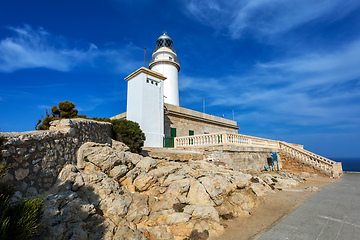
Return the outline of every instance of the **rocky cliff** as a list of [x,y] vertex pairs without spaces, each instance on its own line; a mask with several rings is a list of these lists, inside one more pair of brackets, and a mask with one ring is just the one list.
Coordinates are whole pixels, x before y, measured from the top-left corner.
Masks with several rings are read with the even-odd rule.
[[103,144],[89,142],[82,145],[77,152],[77,164],[68,164],[61,170],[56,182],[47,193],[45,204],[46,210],[37,234],[36,239],[85,239],[206,239],[211,235],[219,235],[224,231],[224,227],[219,219],[250,215],[251,209],[260,203],[259,199],[268,192],[297,185],[303,178],[284,173],[278,174],[246,174],[239,171],[233,171],[206,161],[173,162],[145,157],[129,152],[127,147],[120,142],[112,141],[111,143]]

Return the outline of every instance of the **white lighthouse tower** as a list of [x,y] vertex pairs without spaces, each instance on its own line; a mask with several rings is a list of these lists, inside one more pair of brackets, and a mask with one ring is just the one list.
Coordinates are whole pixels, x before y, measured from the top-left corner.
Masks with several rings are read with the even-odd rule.
[[172,46],[173,42],[171,38],[165,33],[160,36],[156,42],[157,47],[153,51],[152,55],[152,59],[150,60],[149,69],[159,73],[166,77],[166,81],[164,83],[164,98],[165,96],[164,102],[170,104],[174,105],[179,106],[179,98],[178,77],[178,73],[180,70],[180,65],[178,60],[176,50]]

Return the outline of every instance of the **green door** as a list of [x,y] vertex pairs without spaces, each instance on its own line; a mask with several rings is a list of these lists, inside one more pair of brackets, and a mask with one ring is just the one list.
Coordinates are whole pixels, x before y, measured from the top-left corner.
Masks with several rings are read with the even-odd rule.
[[176,128],[171,128],[170,131],[170,137],[166,138],[164,138],[163,146],[169,148],[173,148],[174,146],[174,137],[176,137]]

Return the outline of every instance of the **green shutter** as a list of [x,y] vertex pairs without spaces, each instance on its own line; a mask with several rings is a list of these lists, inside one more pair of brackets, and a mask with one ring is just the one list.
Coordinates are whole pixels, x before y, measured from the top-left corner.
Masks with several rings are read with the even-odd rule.
[[194,131],[193,130],[189,130],[189,136],[193,136],[194,135]]
[[176,137],[176,128],[171,128],[170,131],[170,136],[172,137]]

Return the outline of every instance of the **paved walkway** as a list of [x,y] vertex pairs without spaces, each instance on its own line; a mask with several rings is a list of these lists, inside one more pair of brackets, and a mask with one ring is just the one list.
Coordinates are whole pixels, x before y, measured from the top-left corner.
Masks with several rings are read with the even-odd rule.
[[330,240],[334,239],[345,240],[360,239],[360,173],[347,173],[342,176],[340,181],[329,185],[311,198],[289,215],[282,220],[270,230],[257,239],[259,240],[280,240],[284,239],[297,240]]

